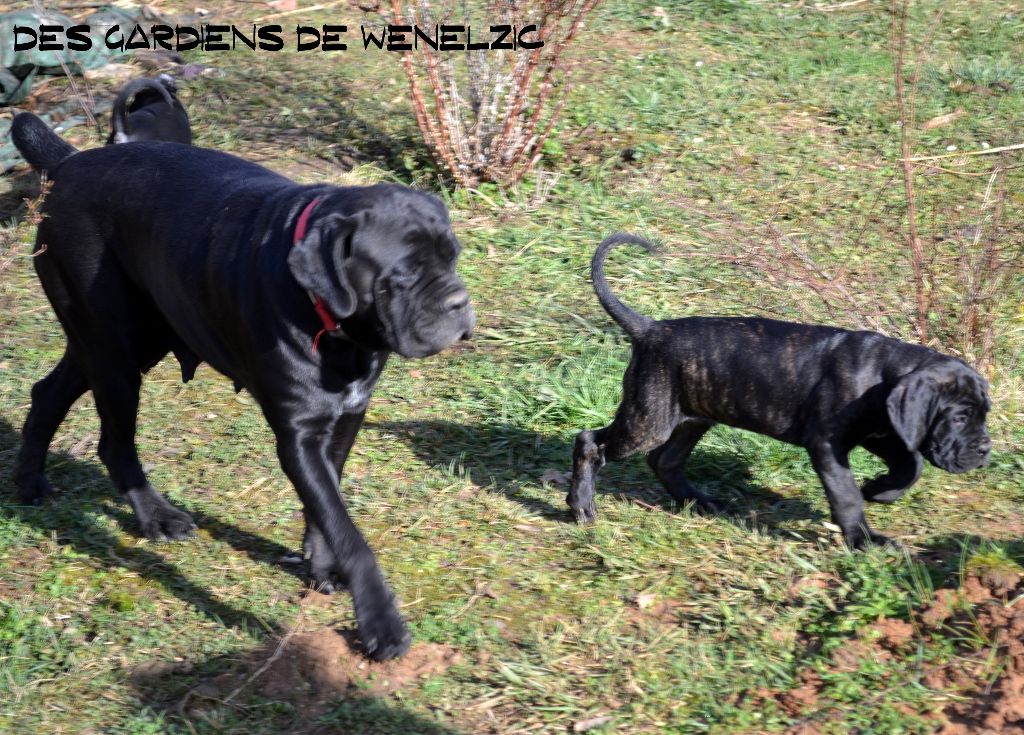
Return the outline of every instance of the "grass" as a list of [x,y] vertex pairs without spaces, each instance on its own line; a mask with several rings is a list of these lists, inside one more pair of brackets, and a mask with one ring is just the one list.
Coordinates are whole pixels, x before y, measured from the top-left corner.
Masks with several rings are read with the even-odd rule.
[[[922,666],[954,659],[960,639],[921,638],[909,660],[865,660],[838,668],[833,656],[878,617],[905,619],[936,587],[954,586],[980,565],[1024,565],[1024,429],[1023,313],[1011,302],[1000,318],[999,368],[992,374],[994,454],[987,469],[956,477],[931,468],[898,505],[870,508],[872,521],[912,549],[851,554],[837,544],[821,489],[803,451],[743,432],[717,428],[699,445],[692,462],[694,481],[729,505],[726,515],[710,518],[672,506],[640,457],[604,468],[599,485],[599,524],[584,529],[570,524],[557,472],[568,471],[575,432],[607,423],[616,407],[629,344],[596,303],[586,275],[592,249],[605,234],[623,228],[663,242],[662,256],[618,251],[608,265],[610,283],[627,302],[650,316],[761,313],[795,316],[794,293],[707,258],[681,256],[729,251],[730,230],[694,214],[688,203],[727,208],[743,226],[773,220],[833,266],[875,262],[885,288],[901,290],[900,190],[895,181],[898,145],[888,52],[889,14],[877,3],[829,14],[797,4],[707,1],[665,4],[668,27],[642,4],[617,0],[602,5],[576,50],[578,85],[536,176],[512,190],[452,190],[435,174],[417,131],[395,59],[354,51],[316,61],[290,52],[189,54],[188,60],[216,66],[221,74],[182,85],[199,144],[237,153],[305,182],[362,183],[389,179],[433,189],[445,199],[465,248],[459,268],[474,297],[480,328],[471,346],[418,362],[394,360],[381,381],[342,485],[347,501],[403,603],[417,642],[453,645],[462,661],[387,695],[341,696],[311,715],[297,699],[266,696],[254,685],[229,703],[209,689],[294,626],[352,628],[351,602],[343,594],[326,607],[303,606],[298,568],[280,561],[301,545],[301,506],[275,460],[271,435],[252,401],[206,367],[186,386],[168,361],[145,380],[137,442],[154,484],[195,516],[201,530],[195,542],[159,546],[141,541],[94,453],[100,427],[89,397],[76,404],[52,446],[49,475],[63,491],[59,503],[39,509],[14,503],[8,476],[33,383],[57,361],[64,343],[21,245],[0,285],[0,726],[6,732],[161,733],[555,733],[589,721],[596,732],[675,733],[781,732],[808,722],[824,732],[930,732],[938,695],[919,681]],[[935,32],[921,64],[920,121],[961,108],[966,114],[919,137],[920,154],[1014,144],[1024,108],[1019,58],[1024,22],[1000,3],[947,9],[940,28],[930,29],[935,3],[915,4],[912,36]],[[984,177],[920,176],[920,210],[929,237],[970,222]],[[826,682],[818,699],[798,713],[773,705],[756,693],[797,688],[810,671]],[[1021,220],[1021,169],[1008,176],[1007,221]],[[347,10],[298,16],[313,23],[356,18]],[[11,243],[32,239],[30,226],[10,223]],[[236,24],[254,15],[250,4],[223,11]],[[871,457],[856,454],[857,475],[878,471]],[[18,214],[19,185],[11,184],[5,212]],[[79,145],[98,145],[101,136],[78,130]]]

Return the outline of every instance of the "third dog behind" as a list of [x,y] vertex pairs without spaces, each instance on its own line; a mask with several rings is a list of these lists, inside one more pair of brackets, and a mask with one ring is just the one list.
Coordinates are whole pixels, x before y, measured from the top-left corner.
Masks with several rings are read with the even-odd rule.
[[123,87],[115,100],[111,116],[111,132],[106,144],[146,141],[161,141],[191,144],[192,136],[188,114],[176,95],[177,90],[174,80],[165,73],[155,78],[143,78],[132,81]]

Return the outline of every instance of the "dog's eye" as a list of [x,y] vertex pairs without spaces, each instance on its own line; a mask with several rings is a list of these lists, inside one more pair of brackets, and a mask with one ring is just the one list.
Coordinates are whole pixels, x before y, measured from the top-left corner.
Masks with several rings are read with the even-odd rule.
[[417,272],[413,269],[405,267],[399,267],[392,270],[391,277],[392,280],[404,283],[409,283],[415,281],[417,277]]
[[968,420],[970,415],[969,411],[957,414],[952,417],[951,422],[956,425],[964,425]]

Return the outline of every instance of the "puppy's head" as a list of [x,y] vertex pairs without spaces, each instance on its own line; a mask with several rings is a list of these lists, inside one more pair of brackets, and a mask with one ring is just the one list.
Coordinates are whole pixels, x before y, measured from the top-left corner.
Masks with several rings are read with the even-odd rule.
[[438,352],[460,339],[469,339],[475,322],[466,287],[454,271],[461,246],[452,231],[446,208],[436,197],[394,184],[340,189],[324,197],[315,207],[305,238],[293,247],[288,263],[296,281],[324,300],[332,314],[341,321],[346,335],[367,349],[388,349],[407,357],[424,357]]
[[949,472],[960,473],[985,465],[992,445],[985,426],[986,415],[990,407],[986,382],[977,372],[958,360],[946,358],[922,367],[901,378],[889,395],[887,401],[888,414],[894,428],[910,450],[919,452],[934,465]]

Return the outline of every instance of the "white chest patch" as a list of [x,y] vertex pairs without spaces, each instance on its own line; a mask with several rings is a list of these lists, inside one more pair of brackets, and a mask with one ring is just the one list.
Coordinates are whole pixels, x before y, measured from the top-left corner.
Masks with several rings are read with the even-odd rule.
[[370,360],[369,369],[369,377],[353,381],[346,386],[342,394],[341,405],[343,411],[348,412],[363,411],[368,404],[379,375],[380,361],[376,356]]

